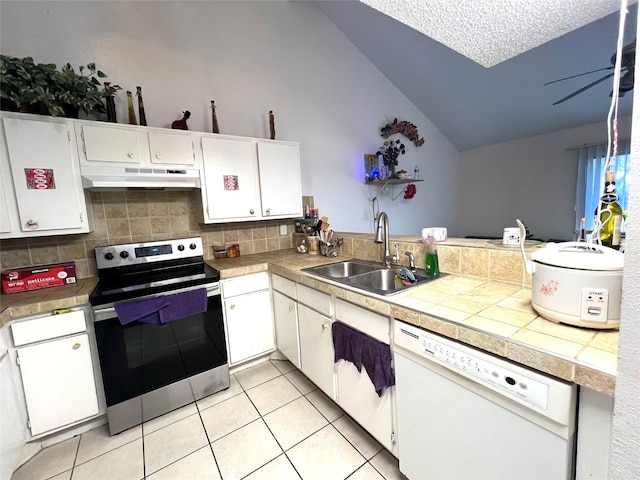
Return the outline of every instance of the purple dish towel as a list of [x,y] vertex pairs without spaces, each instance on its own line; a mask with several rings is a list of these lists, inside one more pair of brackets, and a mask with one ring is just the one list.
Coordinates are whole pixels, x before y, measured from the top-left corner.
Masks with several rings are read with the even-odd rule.
[[373,384],[377,394],[381,396],[384,388],[395,385],[395,378],[391,363],[391,353],[389,345],[379,341],[340,322],[334,322],[332,326],[332,334],[334,345],[334,361],[337,362],[342,359],[353,363],[359,372],[365,367],[366,372]]
[[116,304],[115,307],[121,325],[125,325],[134,321],[138,321],[144,323],[158,325],[162,325],[172,321],[207,311],[207,300],[206,289],[203,288],[170,295],[161,295],[157,297],[124,303]]
[[115,308],[120,324],[125,325],[135,321],[140,321],[144,323],[155,324],[161,324],[160,311],[169,305],[169,299],[165,296],[159,296],[157,297],[116,304]]
[[207,298],[206,289],[203,288],[170,295],[166,297],[169,301],[168,305],[160,310],[160,319],[162,324],[181,319],[196,314],[205,312],[207,309]]

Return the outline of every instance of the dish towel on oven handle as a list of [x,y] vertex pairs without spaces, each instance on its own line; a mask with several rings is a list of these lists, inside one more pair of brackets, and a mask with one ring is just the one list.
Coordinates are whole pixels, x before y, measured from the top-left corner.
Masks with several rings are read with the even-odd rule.
[[333,322],[332,327],[332,333],[334,348],[334,363],[342,359],[353,363],[359,372],[365,367],[367,374],[372,382],[378,396],[382,396],[384,388],[395,385],[395,378],[391,363],[391,353],[390,346],[344,324],[340,322]]
[[121,325],[125,325],[135,321],[150,324],[161,325],[196,314],[205,312],[207,309],[207,298],[206,289],[202,288],[169,295],[161,295],[156,297],[123,303],[116,304],[115,307]]

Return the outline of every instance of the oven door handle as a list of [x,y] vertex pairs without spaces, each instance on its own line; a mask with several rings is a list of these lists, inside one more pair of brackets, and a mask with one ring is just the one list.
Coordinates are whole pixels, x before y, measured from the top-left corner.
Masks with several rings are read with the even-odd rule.
[[[101,308],[94,308],[92,312],[93,314],[93,321],[95,322],[107,320],[117,318],[117,315],[115,307],[105,307]],[[207,297],[212,297],[220,294],[220,287],[218,283],[217,284],[206,287]]]

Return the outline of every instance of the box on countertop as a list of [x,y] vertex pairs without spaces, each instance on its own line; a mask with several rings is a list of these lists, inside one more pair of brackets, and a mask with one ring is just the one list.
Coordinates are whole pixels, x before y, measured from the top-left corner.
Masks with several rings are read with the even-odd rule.
[[2,283],[2,289],[5,294],[9,294],[75,283],[77,282],[74,262],[63,262],[63,263],[26,267],[17,268],[4,271],[0,274]]

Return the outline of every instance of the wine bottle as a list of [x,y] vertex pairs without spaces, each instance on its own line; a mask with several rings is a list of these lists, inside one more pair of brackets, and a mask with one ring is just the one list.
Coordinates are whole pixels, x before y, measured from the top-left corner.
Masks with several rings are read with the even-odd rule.
[[211,101],[212,117],[212,133],[220,133],[217,116],[215,103],[212,99]]
[[[606,175],[604,191],[601,197],[600,216],[599,215],[600,225],[599,237],[602,245],[616,249],[620,247],[621,228],[622,220],[622,210],[620,206],[617,202],[618,198],[616,191],[614,176],[614,171],[607,171]],[[597,219],[597,208],[595,214]]]
[[143,102],[141,86],[137,86],[136,88],[137,92],[136,94],[138,98],[138,106],[140,122],[140,125],[145,126],[147,125],[145,110]]
[[127,91],[128,109],[128,123],[132,125],[137,125],[137,121],[136,119],[133,101],[132,93],[131,91]]
[[116,115],[115,102],[113,94],[111,91],[111,86],[110,82],[104,82],[104,88],[106,105],[107,121],[110,122],[117,123]]

